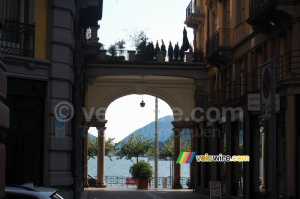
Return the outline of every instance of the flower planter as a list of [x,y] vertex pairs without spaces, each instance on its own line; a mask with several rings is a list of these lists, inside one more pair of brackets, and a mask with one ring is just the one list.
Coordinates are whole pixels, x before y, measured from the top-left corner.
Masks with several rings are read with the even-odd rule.
[[138,183],[138,189],[148,189],[148,180],[140,180],[139,178]]

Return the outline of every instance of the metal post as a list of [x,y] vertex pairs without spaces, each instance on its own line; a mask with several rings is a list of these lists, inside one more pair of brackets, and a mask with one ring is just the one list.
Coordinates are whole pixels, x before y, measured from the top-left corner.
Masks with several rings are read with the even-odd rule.
[[158,188],[158,99],[156,96],[155,103],[155,188]]
[[276,144],[277,144],[276,140],[277,136],[276,125],[276,114],[275,105],[276,81],[276,61],[275,57],[272,57],[271,60],[271,75],[272,79],[271,86],[271,119],[270,124],[271,122],[271,128],[269,132],[270,136],[268,136],[270,139],[270,145],[272,146],[271,157],[272,166],[271,173],[272,178],[273,178],[271,182],[271,193],[272,197],[270,198],[276,198],[277,196],[277,168],[276,159],[277,151],[276,153],[277,148]]

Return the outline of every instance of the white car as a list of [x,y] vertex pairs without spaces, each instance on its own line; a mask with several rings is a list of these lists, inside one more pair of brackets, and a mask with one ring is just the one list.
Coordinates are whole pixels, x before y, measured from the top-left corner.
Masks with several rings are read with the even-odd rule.
[[63,199],[57,192],[58,190],[53,188],[37,187],[33,186],[33,185],[31,182],[30,184],[26,184],[18,186],[6,186],[5,189],[5,199]]

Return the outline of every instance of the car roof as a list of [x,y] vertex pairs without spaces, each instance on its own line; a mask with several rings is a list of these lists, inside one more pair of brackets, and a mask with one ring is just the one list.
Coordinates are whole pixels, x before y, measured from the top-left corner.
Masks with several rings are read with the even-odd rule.
[[23,184],[25,185],[15,186],[6,186],[5,189],[5,193],[23,194],[35,196],[41,197],[39,196],[49,197],[58,191],[57,189],[52,188],[38,187],[34,186],[31,184]]

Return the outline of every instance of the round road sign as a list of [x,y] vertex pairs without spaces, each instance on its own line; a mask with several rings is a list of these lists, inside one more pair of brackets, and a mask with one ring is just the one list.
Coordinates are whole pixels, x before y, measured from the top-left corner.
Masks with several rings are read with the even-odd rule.
[[268,99],[270,95],[271,85],[271,74],[269,69],[267,67],[264,71],[263,78],[263,94],[266,99]]

